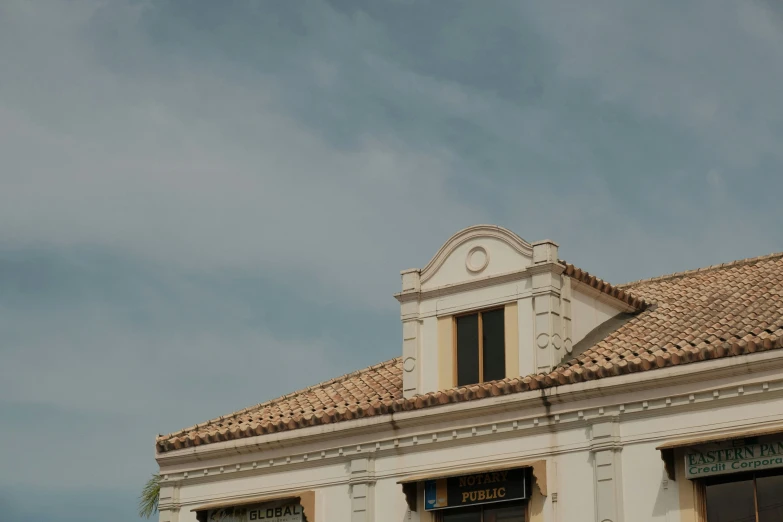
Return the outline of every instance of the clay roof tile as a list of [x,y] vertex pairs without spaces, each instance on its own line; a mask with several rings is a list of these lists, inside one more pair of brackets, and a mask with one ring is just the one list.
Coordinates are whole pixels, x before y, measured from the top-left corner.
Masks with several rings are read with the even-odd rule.
[[156,450],[160,452],[364,417],[416,409],[609,377],[634,372],[644,372],[667,366],[783,348],[783,253],[736,261],[614,286],[564,261],[566,275],[621,300],[636,309],[637,316],[573,359],[566,361],[549,374],[537,374],[430,393],[408,399],[402,398],[402,358],[396,358],[236,412],[156,439]]

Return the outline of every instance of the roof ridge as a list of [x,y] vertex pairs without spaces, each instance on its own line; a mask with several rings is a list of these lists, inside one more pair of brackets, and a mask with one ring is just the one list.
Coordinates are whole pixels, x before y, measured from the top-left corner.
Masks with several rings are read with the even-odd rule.
[[624,302],[639,312],[644,310],[650,304],[647,300],[621,288],[619,285],[615,285],[588,272],[560,258],[557,262],[565,267],[564,274],[579,282],[591,287],[601,292]]
[[751,264],[771,259],[783,257],[783,252],[777,252],[769,254],[747,258],[709,266],[647,278],[616,285],[619,288],[630,288],[642,283],[656,282],[674,279],[688,276],[700,273],[704,273],[729,268]]
[[395,364],[403,357],[396,357],[394,358],[371,365],[322,382],[318,384],[309,386],[289,393],[264,402],[238,410],[230,414],[220,416],[198,424],[165,435],[161,434],[156,438],[159,440],[181,435],[207,426],[219,421],[230,419],[257,409],[261,409],[274,403],[309,392],[315,389],[320,389],[351,378],[366,372]]

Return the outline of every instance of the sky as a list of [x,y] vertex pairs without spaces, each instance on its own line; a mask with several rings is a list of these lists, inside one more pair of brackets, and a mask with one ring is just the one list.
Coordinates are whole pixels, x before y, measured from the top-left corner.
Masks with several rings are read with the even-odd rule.
[[0,516],[2,520],[136,522],[136,497],[155,469],[153,438],[390,358],[402,352],[399,307],[391,295],[400,289],[400,270],[423,266],[455,231],[478,222],[503,225],[530,241],[551,238],[559,243],[561,257],[615,284],[783,250],[783,4],[774,0],[605,1],[401,0],[311,1],[213,0],[3,0],[0,4]]

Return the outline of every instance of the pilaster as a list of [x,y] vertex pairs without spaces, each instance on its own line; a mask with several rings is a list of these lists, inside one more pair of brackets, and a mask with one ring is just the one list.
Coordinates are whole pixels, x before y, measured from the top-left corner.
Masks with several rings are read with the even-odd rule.
[[374,462],[370,457],[352,460],[350,464],[350,473],[349,482],[351,490],[351,522],[374,522],[374,491],[375,487]]
[[159,522],[179,522],[179,517],[180,506],[179,503],[179,486],[161,486],[160,488],[158,509],[159,515]]
[[603,423],[594,424],[591,429],[591,450],[594,469],[596,522],[622,522],[623,518],[622,497],[622,474],[621,449],[619,431],[619,417],[615,416]]
[[[420,375],[419,362],[420,357],[419,350],[420,342],[419,299],[406,300],[401,303],[401,316],[403,327],[403,396],[409,398],[419,393],[420,384],[419,373]],[[416,293],[420,291],[420,272],[416,270],[406,270],[401,273],[402,279],[402,293]]]
[[537,372],[536,356],[539,349],[536,345],[535,340],[535,317],[533,305],[533,296],[528,296],[517,300],[518,316],[518,349],[519,353],[518,358],[519,376],[526,376]]
[[558,247],[556,243],[547,240],[533,244],[533,266],[527,269],[532,273],[534,326],[535,350],[535,364],[536,372],[548,373],[562,360],[564,350],[563,327],[561,307],[561,292],[563,267],[557,263]]
[[571,278],[561,274],[561,301],[563,347],[565,351],[564,356],[568,356],[573,352],[572,331],[572,289]]
[[403,395],[407,398],[412,396],[418,393],[419,387],[419,332],[419,323],[418,319],[403,321]]

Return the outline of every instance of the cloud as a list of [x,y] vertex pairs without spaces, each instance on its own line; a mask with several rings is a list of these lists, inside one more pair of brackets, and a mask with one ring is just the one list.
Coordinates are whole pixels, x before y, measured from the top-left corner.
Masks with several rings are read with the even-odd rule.
[[557,56],[559,74],[568,80],[583,82],[605,102],[622,106],[645,118],[664,121],[699,141],[721,164],[740,169],[753,168],[764,156],[773,155],[778,162],[783,157],[770,124],[783,119],[783,107],[773,101],[783,77],[782,59],[776,50],[783,44],[783,18],[772,16],[772,8],[761,2],[719,2],[701,1],[684,4],[674,3],[663,6],[619,5],[613,2],[590,3],[569,2],[567,7],[541,3],[531,4],[525,12],[547,27]]
[[[368,359],[340,349],[340,339],[327,337],[317,328],[309,327],[304,314],[291,330],[266,315],[269,306],[254,306],[253,293],[274,288],[259,281],[243,281],[243,290],[205,291],[216,283],[150,272],[145,264],[82,252],[22,252],[0,254],[0,331],[3,335],[0,375],[0,414],[5,419],[0,456],[0,468],[14,473],[0,475],[0,491],[10,487],[90,489],[94,485],[135,491],[154,467],[153,442],[156,433],[173,431],[286,393],[345,372],[346,366],[361,364]],[[298,311],[309,314],[318,310],[299,305]],[[290,306],[282,296],[272,306]]]
[[611,281],[620,282],[781,250],[776,198],[781,188],[783,113],[779,100],[783,14],[774,2],[661,4],[498,2],[338,2],[278,3],[274,8],[245,0],[28,2],[0,1],[0,398],[0,416],[12,420],[0,453],[2,503],[34,520],[63,519],[53,506],[27,511],[24,492],[45,490],[77,510],[97,501],[94,489],[111,485],[106,494],[122,507],[114,519],[133,517],[128,507],[153,466],[152,438],[396,355],[399,350],[399,319],[392,293],[399,290],[399,269],[424,266],[445,239],[464,226],[485,222],[502,224],[531,241],[548,237],[561,243],[561,256]]
[[[774,104],[773,82],[753,82],[749,89],[756,102],[740,112],[737,92],[763,66],[740,59],[743,53],[762,57],[772,75],[777,55],[765,51],[777,34],[771,21],[764,40],[748,34],[747,26],[759,17],[748,7],[739,25],[736,10],[692,9],[686,12],[662,11],[655,16],[635,8],[586,10],[577,3],[564,10],[543,6],[507,4],[479,16],[469,3],[461,5],[436,34],[404,39],[398,31],[405,19],[377,6],[338,10],[319,3],[304,15],[286,9],[277,14],[280,27],[251,41],[260,12],[240,1],[235,13],[178,9],[180,4],[84,4],[61,17],[56,6],[46,10],[10,4],[19,14],[3,32],[9,46],[33,28],[57,36],[57,52],[41,41],[10,61],[4,98],[16,103],[4,106],[5,156],[12,180],[0,196],[1,242],[108,245],[133,255],[198,271],[220,269],[270,273],[294,282],[306,277],[321,292],[337,292],[348,303],[393,308],[399,268],[424,264],[440,242],[458,228],[477,222],[502,221],[532,241],[553,228],[541,217],[554,208],[577,215],[591,214],[596,196],[617,208],[592,221],[597,231],[616,228],[618,220],[663,236],[676,221],[698,218],[701,203],[685,200],[677,185],[693,193],[714,168],[729,168],[730,186],[738,182],[738,169],[777,157],[776,140],[767,128],[782,115],[757,112]],[[726,44],[713,29],[693,31],[692,19],[707,15],[717,28],[742,36],[740,46]],[[728,82],[724,79],[724,59],[744,68]],[[664,215],[659,225],[633,213],[640,208]],[[581,234],[555,227],[564,246]],[[741,173],[762,183],[768,175],[762,169]],[[517,31],[498,14],[525,22]],[[647,18],[658,21],[637,32],[634,25]],[[27,63],[42,63],[41,70],[27,75]],[[483,67],[504,75],[488,80]],[[458,39],[452,35],[469,31],[475,37]],[[670,208],[687,209],[668,218]],[[663,26],[671,37],[657,38]],[[424,20],[439,13],[423,10]],[[276,37],[283,43],[270,53]],[[641,140],[625,139],[633,131]]]
[[8,520],[26,520],[68,522],[102,522],[106,520],[137,520],[135,506],[137,495],[128,492],[102,488],[92,488],[88,491],[63,489],[39,488],[34,492],[21,487],[0,491],[0,509]]
[[[27,63],[51,62],[46,45],[31,50],[25,62],[12,62],[5,73],[14,79],[4,89],[4,98],[16,102],[3,108],[4,156],[11,177],[0,197],[0,219],[5,223],[0,240],[9,243],[71,245],[107,245],[157,262],[174,263],[188,270],[225,270],[268,271],[290,277],[311,276],[317,285],[368,305],[397,288],[396,274],[404,257],[389,238],[403,236],[421,245],[433,229],[449,234],[455,223],[467,224],[481,218],[482,212],[454,201],[448,190],[453,154],[439,146],[410,147],[393,136],[364,131],[351,151],[336,150],[277,106],[270,78],[259,72],[237,71],[232,82],[215,70],[184,62],[164,76],[128,75],[103,68],[83,34],[89,32],[92,11],[87,10],[75,21],[48,12],[43,23],[72,26],[59,44],[60,52],[71,59],[66,70],[60,64],[45,80],[23,73]],[[156,53],[140,35],[133,38],[139,61],[150,61],[149,70],[157,67]],[[355,285],[356,275],[385,268],[385,284]],[[14,31],[2,31],[8,41],[27,30],[25,23],[40,22],[37,12],[34,20],[23,18]],[[42,96],[62,114],[57,118],[36,106]],[[133,18],[120,21],[120,33],[133,31]]]

